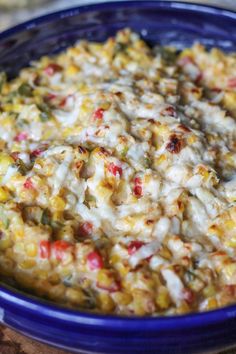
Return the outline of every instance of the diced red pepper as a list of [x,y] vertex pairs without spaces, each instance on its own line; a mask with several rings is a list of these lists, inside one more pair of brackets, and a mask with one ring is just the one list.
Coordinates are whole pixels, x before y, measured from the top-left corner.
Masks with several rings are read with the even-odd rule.
[[101,254],[97,251],[92,251],[87,255],[87,259],[88,265],[90,270],[98,270],[102,268],[103,268],[103,260]]
[[21,132],[14,137],[14,141],[19,142],[23,141],[28,139],[28,134],[25,132]]
[[104,109],[100,108],[96,110],[95,110],[93,114],[93,119],[96,120],[98,119],[99,120],[103,119],[104,111]]
[[57,72],[58,72],[62,71],[62,67],[59,65],[55,63],[52,63],[48,65],[44,70],[44,71],[48,76],[52,76]]
[[196,78],[195,81],[196,84],[200,83],[200,82],[203,78],[204,77],[202,72],[200,70],[199,73]]
[[195,296],[194,292],[190,289],[189,288],[185,288],[183,291],[183,297],[186,302],[190,304],[194,302],[195,298]]
[[40,254],[40,258],[44,259],[48,259],[50,258],[51,250],[51,245],[50,241],[45,240],[41,240],[43,241],[40,241],[39,248]]
[[63,108],[66,104],[67,102],[67,97],[65,97],[62,99],[61,100],[59,104],[59,107]]
[[57,96],[56,94],[49,93],[45,98],[46,101],[50,101],[58,97]]
[[70,248],[71,248],[71,244],[69,242],[62,240],[56,240],[52,245],[52,250],[55,257],[58,261],[61,261],[63,258],[66,251]]
[[141,178],[137,177],[134,180],[134,187],[133,192],[136,197],[141,197],[143,192],[142,187],[142,183]]
[[162,115],[167,116],[175,117],[176,119],[177,115],[176,110],[175,111],[174,107],[170,106],[168,107],[166,107],[161,113]]
[[121,283],[119,281],[115,280],[114,280],[112,284],[108,287],[107,287],[103,285],[98,282],[96,284],[97,287],[103,290],[105,290],[109,292],[110,293],[116,292],[121,290]]
[[174,134],[172,134],[169,139],[169,141],[167,145],[166,144],[166,148],[170,153],[174,154],[178,154],[181,150],[183,146],[183,140],[176,135]]
[[40,156],[42,154],[43,150],[39,149],[37,149],[33,150],[30,154],[31,159],[32,158]]
[[232,285],[227,285],[224,287],[226,294],[234,298],[236,295],[236,285],[234,285],[230,284]]
[[117,176],[118,173],[119,177],[123,176],[122,175],[122,171],[123,173],[122,167],[118,166],[113,163],[110,163],[108,166],[108,171],[115,176]]
[[79,236],[86,237],[92,234],[93,228],[93,224],[89,222],[86,222],[82,223],[79,227],[78,232]]
[[40,76],[36,74],[33,80],[34,85],[38,86],[39,84],[40,86]]
[[29,178],[31,177],[27,178],[23,185],[25,187],[23,188],[29,189],[33,189],[34,188],[31,178]]
[[68,104],[69,100],[72,98],[74,102],[74,96],[73,94],[69,94],[69,95],[61,99],[60,104],[59,102],[59,107],[63,108],[64,107]]
[[223,90],[222,89],[218,87],[213,87],[215,88],[211,88],[211,91],[215,93],[219,93]]
[[236,88],[236,77],[233,77],[228,80],[228,85],[226,85],[230,88]]
[[127,251],[128,249],[128,254],[131,255],[133,254],[145,244],[144,242],[140,241],[131,241],[128,246]]

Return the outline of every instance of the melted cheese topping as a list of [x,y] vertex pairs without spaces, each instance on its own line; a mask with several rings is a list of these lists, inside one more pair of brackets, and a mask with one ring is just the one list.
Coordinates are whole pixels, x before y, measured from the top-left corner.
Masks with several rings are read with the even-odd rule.
[[7,82],[4,73],[0,74],[1,105],[0,112],[0,273],[5,281],[15,281],[16,286],[65,305],[97,312],[131,315],[149,315],[178,314],[194,311],[202,311],[236,302],[236,64],[236,56],[225,54],[216,49],[209,51],[197,44],[179,54],[172,48],[151,48],[134,33],[124,29],[102,44],[82,41],[56,57],[44,57],[19,73],[17,79]]

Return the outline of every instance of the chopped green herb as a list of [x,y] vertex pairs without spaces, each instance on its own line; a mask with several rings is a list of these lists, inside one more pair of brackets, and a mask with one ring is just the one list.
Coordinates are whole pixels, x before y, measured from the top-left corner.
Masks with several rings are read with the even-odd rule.
[[63,280],[63,284],[67,287],[70,287],[72,284],[72,274],[67,275]]
[[94,196],[90,195],[89,194],[86,198],[88,202],[96,202],[96,198]]
[[121,43],[117,43],[115,46],[114,50],[114,54],[117,55],[119,53],[125,52],[127,48],[127,44]]
[[48,114],[51,113],[51,109],[50,108],[48,104],[47,106],[47,104],[43,102],[37,105],[37,106],[40,111],[48,113]]
[[17,91],[13,91],[9,93],[6,98],[6,103],[12,103],[14,99],[18,94],[18,92]]
[[2,223],[4,228],[7,229],[9,228],[10,222],[10,221],[6,215],[3,205],[0,205],[0,220]]
[[23,176],[27,174],[27,173],[32,167],[31,165],[29,166],[26,165],[22,160],[18,158],[16,161],[15,165],[17,166],[18,170]]
[[[25,125],[29,125],[29,122],[25,119],[20,119],[19,121],[18,119],[17,125],[19,128],[23,128]],[[14,118],[16,119],[17,118],[19,114],[16,114],[18,115]]]
[[2,92],[3,87],[7,80],[7,77],[5,72],[0,72],[0,92]]
[[169,47],[157,47],[156,49],[156,53],[161,55],[162,59],[166,61],[171,63],[175,61],[178,54],[178,53],[175,48]]
[[145,157],[144,160],[144,164],[145,168],[150,168],[151,164],[151,159],[149,157]]
[[32,96],[32,88],[29,84],[25,83],[24,83],[20,85],[18,89],[18,93],[23,96],[30,97]]
[[43,122],[45,122],[51,119],[51,115],[49,113],[45,112],[41,112],[39,118],[40,116],[40,120]]
[[124,148],[121,153],[121,157],[124,158],[125,158],[129,149],[128,147],[124,147]]
[[65,225],[64,224],[58,221],[52,220],[51,219],[50,225],[52,228],[57,229],[61,228]]
[[185,274],[186,280],[188,283],[193,281],[194,280],[196,276],[195,273],[189,270],[187,270]]
[[47,209],[46,208],[43,212],[41,220],[41,223],[44,225],[51,225],[51,214],[49,210]]

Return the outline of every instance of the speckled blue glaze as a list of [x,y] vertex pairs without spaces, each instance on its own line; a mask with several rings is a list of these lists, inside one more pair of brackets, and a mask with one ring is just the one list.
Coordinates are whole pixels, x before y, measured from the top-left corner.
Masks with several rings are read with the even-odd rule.
[[[152,354],[163,353],[168,354],[213,352],[236,344],[236,305],[206,313],[160,318],[132,318],[96,315],[66,309],[22,293],[1,284],[0,289],[0,321],[24,334],[49,344],[75,352],[83,353],[122,354],[148,353]],[[236,14],[229,11],[205,6],[174,2],[140,1],[130,2],[121,2],[92,5],[66,10],[39,18],[17,26],[0,34],[0,70],[5,69],[11,77],[17,74],[20,68],[28,64],[30,60],[38,58],[43,55],[57,53],[80,38],[102,41],[113,34],[119,29],[127,26],[140,33],[150,43],[172,44],[180,48],[191,45],[196,39],[209,47],[217,46],[227,51],[236,50]]]

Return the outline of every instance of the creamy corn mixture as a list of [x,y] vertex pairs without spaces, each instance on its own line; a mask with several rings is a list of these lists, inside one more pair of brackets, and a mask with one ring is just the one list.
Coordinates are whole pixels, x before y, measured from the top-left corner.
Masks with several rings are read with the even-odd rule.
[[103,44],[81,41],[55,58],[44,57],[19,73],[16,79],[8,82],[4,73],[0,75],[0,269],[1,278],[24,290],[71,307],[97,312],[130,315],[166,315],[208,310],[236,302],[236,54],[227,55],[216,49],[209,51],[199,44],[178,54],[174,48],[151,48],[134,33],[123,29]]

